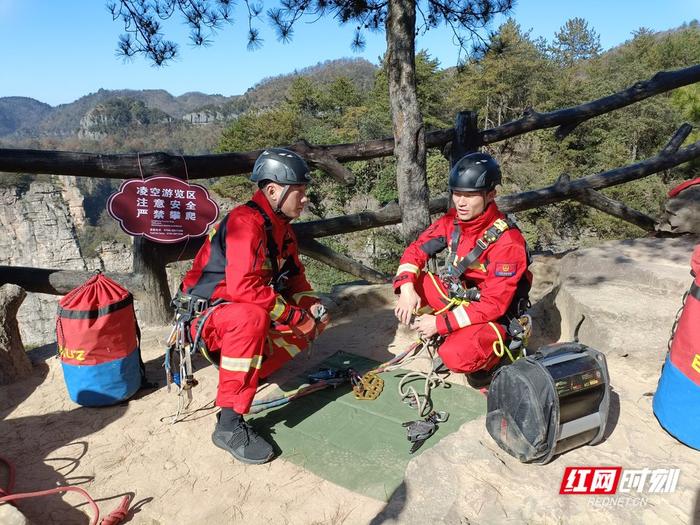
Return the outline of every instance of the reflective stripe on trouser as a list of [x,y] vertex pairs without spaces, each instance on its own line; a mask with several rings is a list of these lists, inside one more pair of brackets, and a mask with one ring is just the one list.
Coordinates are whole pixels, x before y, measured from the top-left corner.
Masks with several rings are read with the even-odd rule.
[[218,306],[207,320],[202,332],[202,338],[210,352],[220,352],[219,382],[216,399],[216,406],[232,408],[237,412],[243,414],[248,412],[257,388],[263,353],[270,321],[268,312],[260,307],[249,304],[228,303]]
[[[243,414],[247,413],[253,400],[260,378],[269,375],[307,346],[306,341],[291,334],[281,334],[270,329],[270,320],[268,312],[257,306],[249,304],[227,303],[217,307],[206,322],[201,337],[215,361],[220,353],[219,380],[216,401],[216,406],[233,408],[236,412]],[[268,340],[277,342],[269,345]]]
[[[449,334],[438,350],[440,356],[447,367],[454,372],[469,373],[483,369],[488,370],[492,368],[499,362],[499,357],[493,352],[493,345],[497,338],[495,331],[489,324],[482,324],[470,325],[457,329]],[[445,290],[436,290],[432,280],[428,278],[426,273],[422,272],[418,278],[415,288],[422,301],[421,307],[429,306],[434,310],[440,310],[448,301],[444,298]],[[494,323],[499,330],[503,338],[505,338],[505,330],[500,324]]]

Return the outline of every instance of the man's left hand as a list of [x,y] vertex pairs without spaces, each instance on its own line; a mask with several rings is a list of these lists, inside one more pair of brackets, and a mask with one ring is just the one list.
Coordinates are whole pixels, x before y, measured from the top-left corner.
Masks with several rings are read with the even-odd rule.
[[416,330],[420,334],[422,338],[427,339],[438,333],[437,328],[437,320],[436,316],[432,315],[421,315],[415,319],[411,327],[411,328]]

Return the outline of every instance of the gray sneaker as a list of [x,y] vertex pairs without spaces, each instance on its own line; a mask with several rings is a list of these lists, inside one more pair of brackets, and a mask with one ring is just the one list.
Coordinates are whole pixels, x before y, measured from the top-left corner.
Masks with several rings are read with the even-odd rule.
[[233,457],[242,462],[250,464],[262,464],[267,462],[274,456],[274,451],[271,445],[261,437],[241,418],[238,424],[231,430],[222,429],[219,422],[220,414],[217,414],[217,423],[214,431],[212,435],[212,441],[218,447],[229,452]]

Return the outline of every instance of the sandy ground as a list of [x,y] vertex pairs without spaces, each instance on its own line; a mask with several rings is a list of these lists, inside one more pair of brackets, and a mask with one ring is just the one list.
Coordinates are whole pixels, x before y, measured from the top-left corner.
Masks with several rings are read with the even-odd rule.
[[[367,523],[382,509],[384,503],[349,491],[326,481],[289,462],[279,459],[262,466],[241,465],[210,442],[216,408],[212,408],[216,385],[216,371],[210,365],[196,372],[200,384],[194,391],[193,411],[186,421],[171,425],[168,420],[177,408],[177,395],[163,387],[139,394],[127,403],[107,408],[83,408],[71,402],[66,392],[59,360],[51,357],[38,363],[31,378],[0,389],[0,441],[3,455],[16,464],[17,480],[14,492],[34,491],[67,484],[83,487],[97,500],[103,516],[116,507],[121,495],[130,493],[133,497],[131,523],[158,524],[189,523]],[[310,359],[303,355],[279,375],[280,379],[321,361],[339,349],[381,359],[388,358],[387,348],[402,348],[410,342],[406,334],[397,335],[388,310],[337,323],[316,342]],[[26,500],[20,504],[21,511],[34,523],[87,523],[87,505],[75,506],[83,501],[81,496],[70,494]],[[144,329],[143,352],[149,377],[163,382],[162,353],[168,328]],[[374,334],[369,342],[361,334]]]
[[[143,351],[149,378],[159,380],[162,387],[148,391],[119,406],[96,409],[78,407],[67,397],[60,364],[48,348],[37,360],[33,377],[0,389],[0,454],[13,461],[18,469],[15,492],[32,491],[67,484],[83,487],[97,500],[103,516],[115,508],[124,493],[132,496],[129,524],[226,523],[327,524],[434,523],[700,523],[700,453],[685,447],[661,430],[652,413],[650,392],[655,390],[660,364],[659,357],[640,361],[612,355],[608,358],[614,391],[606,441],[595,447],[585,447],[569,452],[546,466],[523,465],[499,449],[486,432],[483,418],[471,421],[408,464],[405,481],[388,504],[348,491],[280,458],[264,466],[244,466],[211,444],[217,371],[206,365],[196,373],[200,384],[194,391],[193,411],[184,422],[173,425],[168,420],[177,407],[177,395],[163,388],[162,352],[169,327],[144,329]],[[345,313],[314,345],[311,357],[300,356],[276,378],[277,382],[311,367],[341,349],[383,361],[408,347],[413,335],[397,326],[381,295],[368,294],[360,302],[340,304]],[[562,496],[558,494],[565,466],[621,465],[625,468],[681,468],[681,476],[675,493],[650,495],[643,505],[621,507],[582,496]],[[32,523],[88,523],[88,508],[77,494],[26,500],[19,507]],[[0,486],[6,475],[0,467]]]

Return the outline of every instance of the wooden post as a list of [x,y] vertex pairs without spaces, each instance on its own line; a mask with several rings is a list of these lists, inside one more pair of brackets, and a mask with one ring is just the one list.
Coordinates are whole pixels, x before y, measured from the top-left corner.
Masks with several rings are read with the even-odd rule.
[[478,113],[475,111],[463,111],[458,113],[455,122],[454,136],[450,152],[450,164],[452,166],[465,155],[472,152],[476,152],[482,144],[478,127]]
[[139,303],[140,319],[147,324],[159,325],[168,324],[173,316],[170,306],[171,298],[164,261],[162,255],[159,251],[159,244],[150,241],[142,237],[135,237],[133,245],[133,272],[140,275],[145,289],[145,300]]

